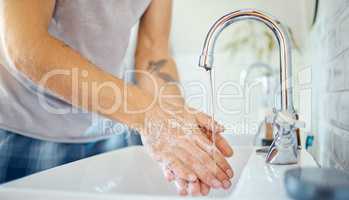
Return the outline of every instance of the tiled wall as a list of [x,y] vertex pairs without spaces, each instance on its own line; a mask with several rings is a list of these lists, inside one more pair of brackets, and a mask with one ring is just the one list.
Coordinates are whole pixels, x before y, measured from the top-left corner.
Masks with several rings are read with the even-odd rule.
[[349,36],[349,0],[324,0],[320,2],[318,20],[312,32],[311,39],[312,68],[313,90],[313,128],[316,138],[316,148],[317,150],[315,154],[320,164],[326,167],[335,167],[349,171]]

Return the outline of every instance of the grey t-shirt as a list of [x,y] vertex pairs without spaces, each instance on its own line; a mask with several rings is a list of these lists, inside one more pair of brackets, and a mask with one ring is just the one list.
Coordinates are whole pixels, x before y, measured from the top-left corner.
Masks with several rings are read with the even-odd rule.
[[[69,104],[44,91],[40,91],[37,86],[26,77],[16,70],[8,56],[6,49],[0,48],[0,90],[0,128],[16,132],[26,136],[41,139],[58,142],[67,142],[72,143],[96,141],[107,138],[116,133],[120,133],[128,129],[124,125],[116,123],[95,114],[84,111],[73,107]],[[122,79],[126,68],[120,65],[124,56],[128,45],[131,29],[137,22],[146,9],[151,0],[56,0],[55,11],[49,29],[50,34],[63,41],[99,67],[103,70]]]

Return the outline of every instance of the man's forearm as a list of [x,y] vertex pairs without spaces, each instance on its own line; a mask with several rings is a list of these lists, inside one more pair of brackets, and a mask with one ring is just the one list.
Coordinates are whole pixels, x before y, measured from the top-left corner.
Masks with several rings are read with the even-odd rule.
[[180,84],[176,64],[172,57],[166,55],[154,55],[150,54],[147,56],[136,56],[136,69],[138,70],[136,74],[137,84],[142,88],[146,90],[159,97],[160,101],[163,100],[178,104],[184,104],[184,99],[181,93]]
[[170,37],[171,27],[172,5],[172,1],[153,0],[147,10],[142,17],[139,25],[136,55],[136,68],[138,72],[136,76],[139,86],[154,94],[154,96],[161,97],[160,100],[167,99],[174,103],[184,103],[179,87],[179,79],[176,64],[170,54]]
[[149,108],[153,101],[153,96],[136,86],[127,84],[123,81],[101,70],[78,53],[62,42],[48,35],[44,34],[37,38],[22,38],[27,41],[19,41],[18,38],[7,34],[5,47],[8,54],[8,58],[15,66],[21,72],[34,82],[42,86],[51,91],[59,97],[72,104],[83,109],[98,113],[114,120],[117,120],[135,128],[143,125],[145,109]]

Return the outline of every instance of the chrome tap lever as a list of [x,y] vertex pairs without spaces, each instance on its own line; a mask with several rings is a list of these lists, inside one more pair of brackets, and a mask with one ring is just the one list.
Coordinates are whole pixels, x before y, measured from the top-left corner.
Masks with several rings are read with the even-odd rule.
[[280,111],[279,113],[278,111],[274,120],[274,123],[278,124],[280,126],[284,126],[282,127],[290,129],[294,128],[296,129],[299,128],[303,128],[305,127],[305,123],[301,121],[296,119],[296,117],[291,115],[290,113],[284,111]]
[[297,120],[295,116],[287,112],[283,111],[279,111],[274,114],[273,126],[276,131],[274,140],[272,144],[269,149],[269,151],[266,157],[266,162],[274,164],[278,164],[282,165],[289,164],[297,164],[299,157],[296,129],[305,127],[305,123]]

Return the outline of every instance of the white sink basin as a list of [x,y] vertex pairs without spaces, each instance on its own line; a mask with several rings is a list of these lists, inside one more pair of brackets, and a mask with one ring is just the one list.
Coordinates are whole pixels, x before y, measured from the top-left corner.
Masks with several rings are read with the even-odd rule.
[[[122,199],[133,200],[178,199],[179,197],[176,193],[174,185],[166,182],[163,177],[159,167],[146,153],[142,147],[133,147],[104,154],[59,167],[40,173],[0,186],[0,199],[13,200],[21,199],[32,200],[44,200],[48,199],[57,200],[109,200]],[[315,167],[317,166],[310,154],[302,149],[299,163],[295,165],[269,165],[265,163],[265,155],[260,155],[255,153],[254,148],[246,147],[235,147],[235,156],[229,160],[235,171],[235,175],[232,188],[228,191],[219,190],[211,193],[208,199],[232,199],[286,200],[290,200],[288,199],[283,181],[285,172],[289,169],[300,167]]]
[[[145,151],[143,147],[132,147],[100,155],[48,170],[7,184],[2,187],[15,189],[19,191],[19,189],[61,192],[74,192],[98,194],[101,193],[109,195],[114,194],[126,195],[167,196],[178,196],[174,185],[165,181],[161,171],[157,163],[152,160]],[[220,190],[212,192],[210,195],[213,197],[221,197],[230,196],[234,189],[239,179],[243,169],[247,162],[252,152],[252,147],[234,147],[235,154],[229,161],[235,172],[235,176],[233,180],[232,187],[229,191]]]

